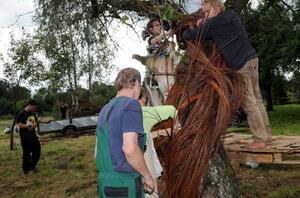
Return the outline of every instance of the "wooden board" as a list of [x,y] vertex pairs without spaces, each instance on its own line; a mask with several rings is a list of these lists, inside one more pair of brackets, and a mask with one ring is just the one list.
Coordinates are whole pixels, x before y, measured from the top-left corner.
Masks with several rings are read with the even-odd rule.
[[[300,136],[282,136],[284,135],[277,136],[273,136],[272,143],[268,144],[266,148],[260,149],[250,149],[246,148],[246,144],[252,141],[252,134],[246,134],[230,133],[225,135],[223,139],[225,148],[231,160],[236,160],[246,162],[270,163],[279,164],[300,164]],[[292,158],[293,160],[289,159]]]

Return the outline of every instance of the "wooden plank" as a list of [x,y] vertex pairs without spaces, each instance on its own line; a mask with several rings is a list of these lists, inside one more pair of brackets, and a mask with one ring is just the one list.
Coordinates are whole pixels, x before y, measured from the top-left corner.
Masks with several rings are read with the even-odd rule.
[[[229,151],[234,151],[238,152],[238,151],[242,152],[259,153],[287,153],[291,152],[291,148],[288,147],[280,149],[280,150],[275,147],[271,147],[267,146],[266,148],[258,149],[248,149],[245,144],[237,144],[233,143],[235,144],[225,145],[224,144],[225,149]],[[300,151],[300,150],[296,149],[298,150],[293,150],[292,153],[299,153]]]
[[271,154],[259,154],[243,152],[227,152],[228,155],[230,160],[235,161],[244,162],[248,162],[267,163],[281,164],[292,165],[296,165],[300,164],[300,160],[284,160],[282,154],[276,154],[275,156]]
[[273,161],[273,156],[274,155],[265,153],[263,154],[250,153],[244,152],[227,152],[229,157],[231,160],[247,162],[251,162],[266,163],[272,163]]
[[272,163],[277,164],[292,165],[300,165],[300,160],[283,160],[285,161],[275,162],[275,161]]
[[297,139],[296,141],[294,140],[287,140],[289,141],[285,141],[280,144],[274,145],[277,147],[275,148],[279,150],[284,149],[282,150],[289,149],[289,150],[292,148],[287,148],[294,144],[298,143]]
[[[293,147],[297,147],[298,148],[299,147],[300,149],[300,143],[298,144],[294,144],[290,146]],[[299,142],[300,142],[300,141],[299,140]]]
[[273,157],[274,162],[282,162],[283,158],[282,157],[282,153],[275,153],[274,152]]

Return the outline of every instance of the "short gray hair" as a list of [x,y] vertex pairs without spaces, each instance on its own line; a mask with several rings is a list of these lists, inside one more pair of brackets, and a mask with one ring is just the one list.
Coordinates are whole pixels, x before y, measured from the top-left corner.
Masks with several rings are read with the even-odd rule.
[[122,69],[118,74],[115,80],[115,84],[114,82],[117,91],[122,90],[120,89],[126,88],[133,87],[136,81],[142,82],[141,81],[141,75],[139,71],[133,68],[124,68],[126,69]]

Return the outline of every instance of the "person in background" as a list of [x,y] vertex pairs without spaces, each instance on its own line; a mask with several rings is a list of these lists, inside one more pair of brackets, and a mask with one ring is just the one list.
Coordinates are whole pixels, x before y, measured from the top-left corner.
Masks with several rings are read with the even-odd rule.
[[23,151],[23,161],[22,165],[23,171],[25,175],[28,174],[29,171],[36,172],[38,171],[36,166],[40,158],[41,150],[41,146],[35,130],[37,126],[38,122],[37,115],[36,117],[37,106],[37,102],[34,100],[29,100],[25,108],[17,117],[17,124],[20,130],[20,134],[19,132],[22,147]]
[[62,100],[60,104],[61,119],[65,119],[66,118],[66,114],[68,107],[68,103],[67,105],[66,101]]
[[118,73],[115,81],[115,85],[117,92],[116,97],[112,99],[100,111],[96,129],[97,140],[96,143],[96,164],[99,171],[98,184],[99,182],[99,197],[103,198],[108,197],[144,197],[144,189],[146,193],[153,193],[154,187],[154,181],[146,165],[143,155],[144,145],[142,111],[138,99],[141,87],[141,75],[136,69],[130,68],[125,68]]
[[267,113],[262,100],[261,92],[259,86],[258,60],[256,51],[251,44],[248,38],[246,30],[239,17],[233,10],[225,10],[224,6],[221,0],[201,0],[202,6],[202,10],[205,14],[205,19],[198,21],[198,27],[193,29],[189,29],[183,32],[182,39],[185,40],[199,40],[199,38],[209,39],[213,40],[221,51],[222,54],[229,67],[233,70],[239,73],[244,77],[247,89],[242,107],[247,116],[249,127],[253,135],[253,141],[245,146],[250,149],[261,148],[265,148],[268,143],[272,141],[272,135],[271,128]]

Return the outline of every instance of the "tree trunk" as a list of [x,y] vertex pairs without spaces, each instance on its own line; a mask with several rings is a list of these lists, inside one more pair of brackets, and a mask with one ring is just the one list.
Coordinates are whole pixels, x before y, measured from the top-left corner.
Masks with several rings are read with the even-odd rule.
[[272,97],[271,88],[271,84],[270,86],[268,82],[265,86],[266,95],[267,107],[267,111],[273,111],[273,104]]
[[272,80],[273,76],[271,71],[270,70],[266,70],[265,73],[266,73],[265,75],[265,79],[264,77],[263,82],[265,82],[264,87],[266,94],[267,107],[266,110],[269,111],[273,111],[273,107],[272,94],[272,89],[271,91],[272,84]]
[[238,184],[235,177],[235,173],[228,158],[224,148],[223,144],[221,144],[218,151],[215,155],[211,162],[211,166],[207,176],[205,180],[203,191],[200,197],[203,198],[238,198],[242,197],[241,194]]
[[16,123],[17,116],[16,111],[16,105],[17,101],[15,98],[14,103],[14,119],[11,127],[10,142],[10,150],[14,150],[14,127]]

